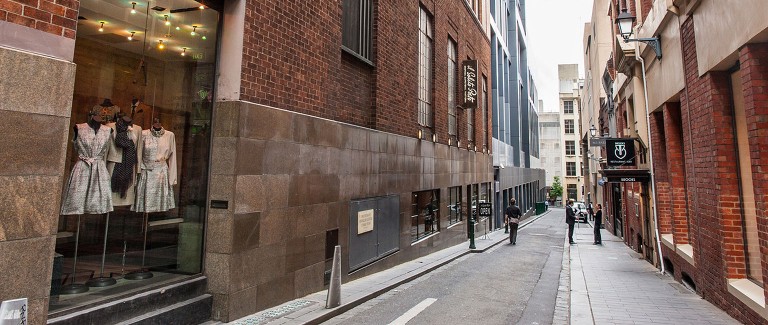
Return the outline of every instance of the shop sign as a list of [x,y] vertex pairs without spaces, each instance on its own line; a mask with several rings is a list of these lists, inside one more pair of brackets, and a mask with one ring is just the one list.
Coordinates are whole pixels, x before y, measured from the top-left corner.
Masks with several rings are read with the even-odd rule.
[[374,224],[373,222],[374,216],[374,212],[373,208],[368,210],[360,211],[359,210],[357,218],[358,224],[357,230],[358,228],[358,235],[364,233],[368,232],[373,231]]
[[607,163],[608,166],[635,166],[635,154],[634,139],[606,139]]
[[627,182],[648,182],[651,178],[647,175],[640,175],[636,176],[615,176],[607,177],[609,183],[610,182],[614,183]]
[[606,143],[606,138],[600,138],[596,137],[594,138],[590,138],[589,143],[590,143],[590,147],[605,147]]
[[462,68],[463,73],[464,83],[463,108],[477,108],[478,93],[477,74],[477,69],[478,67],[477,60],[465,60],[462,64],[463,70]]
[[492,203],[488,202],[480,202],[482,203],[478,203],[478,212],[479,216],[485,217],[489,217],[492,216]]

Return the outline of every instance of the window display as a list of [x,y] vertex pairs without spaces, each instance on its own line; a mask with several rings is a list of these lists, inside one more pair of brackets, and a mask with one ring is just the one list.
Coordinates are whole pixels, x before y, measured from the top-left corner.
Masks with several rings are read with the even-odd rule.
[[53,277],[49,312],[56,313],[69,310],[176,281],[201,272],[210,146],[210,129],[213,104],[217,39],[220,16],[217,6],[222,1],[164,0],[146,2],[117,0],[81,0],[80,4],[74,58],[76,70],[71,117],[72,127],[68,147],[58,229],[54,269],[62,270]]

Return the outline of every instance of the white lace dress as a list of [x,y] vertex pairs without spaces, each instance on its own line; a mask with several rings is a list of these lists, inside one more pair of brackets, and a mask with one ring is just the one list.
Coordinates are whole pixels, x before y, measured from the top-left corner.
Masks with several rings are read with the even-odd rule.
[[172,186],[177,184],[177,171],[175,135],[171,132],[164,129],[157,131],[149,129],[142,131],[140,150],[141,154],[140,171],[136,188],[136,200],[131,209],[138,212],[158,212],[167,211],[176,207]]
[[110,181],[110,175],[106,166],[106,159],[112,140],[112,129],[106,126],[102,126],[96,131],[86,123],[76,124],[77,134],[74,143],[74,147],[78,156],[78,160],[73,167],[63,196],[60,215],[93,214],[102,214],[113,211]]

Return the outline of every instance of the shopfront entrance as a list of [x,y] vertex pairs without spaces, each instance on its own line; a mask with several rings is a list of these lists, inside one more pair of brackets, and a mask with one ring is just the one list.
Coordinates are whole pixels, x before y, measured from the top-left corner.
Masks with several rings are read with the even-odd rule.
[[186,278],[201,272],[208,183],[212,112],[220,12],[216,2],[187,0],[132,1],[112,0],[87,0],[80,3],[74,58],[76,71],[65,166],[49,308],[50,313],[61,313]]

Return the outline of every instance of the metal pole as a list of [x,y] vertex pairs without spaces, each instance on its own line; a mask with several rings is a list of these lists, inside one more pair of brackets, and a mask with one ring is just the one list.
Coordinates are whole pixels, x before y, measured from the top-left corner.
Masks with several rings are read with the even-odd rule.
[[336,245],[334,249],[333,266],[332,266],[330,282],[329,288],[327,294],[326,307],[327,309],[334,308],[340,306],[341,282],[341,245]]

